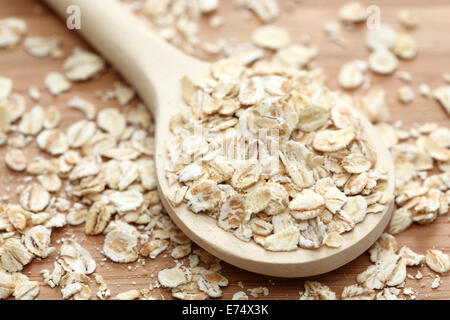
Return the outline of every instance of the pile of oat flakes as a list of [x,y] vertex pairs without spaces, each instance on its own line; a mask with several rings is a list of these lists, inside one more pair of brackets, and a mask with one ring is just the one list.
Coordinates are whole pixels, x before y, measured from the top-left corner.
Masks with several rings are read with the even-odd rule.
[[[39,295],[39,282],[30,280],[21,270],[33,260],[56,256],[52,270],[42,270],[43,282],[53,288],[58,286],[64,299],[88,299],[96,296],[100,299],[154,299],[152,289],[164,286],[178,299],[203,299],[220,297],[228,280],[220,274],[220,261],[194,245],[172,222],[161,206],[156,189],[153,154],[153,126],[151,118],[142,104],[131,104],[135,94],[132,89],[121,83],[102,96],[103,100],[116,99],[123,108],[99,108],[90,101],[74,96],[67,105],[84,113],[85,119],[73,123],[65,130],[58,129],[62,115],[57,107],[39,107],[40,94],[38,87],[30,87],[28,94],[36,105],[28,107],[23,96],[15,91],[12,79],[0,77],[0,142],[7,151],[4,159],[8,169],[23,173],[23,182],[15,191],[19,197],[18,203],[12,203],[6,195],[0,211],[0,298],[33,299]],[[418,292],[405,286],[405,278],[421,279],[423,275],[419,270],[415,276],[408,273],[408,267],[425,265],[436,274],[432,287],[437,289],[441,280],[439,276],[450,270],[450,257],[442,251],[432,248],[422,255],[398,244],[393,235],[407,229],[413,222],[425,224],[448,212],[450,197],[450,130],[429,123],[408,129],[402,128],[401,123],[389,124],[389,111],[385,101],[386,94],[381,87],[372,87],[362,96],[343,94],[338,98],[355,106],[375,124],[391,149],[397,172],[395,201],[398,206],[388,230],[369,251],[372,265],[357,277],[356,284],[345,287],[341,299],[416,299]],[[313,76],[313,81],[321,82],[323,75],[311,66],[318,49],[306,43],[296,45],[285,29],[268,24],[255,32],[250,43],[230,45],[223,41],[218,44],[200,43],[206,52],[229,58],[223,64],[237,60],[248,81],[256,67],[268,74],[281,70],[284,74],[306,73]],[[99,77],[107,68],[102,57],[77,47],[67,56],[59,39],[48,37],[26,37],[26,21],[12,18],[0,20],[0,50],[15,50],[21,45],[32,56],[63,59],[60,70],[47,74],[44,82],[50,93],[56,96],[80,82]],[[64,238],[58,253],[51,245],[52,229],[84,224],[87,236],[105,235],[102,253],[113,262],[121,263],[138,262],[145,265],[145,261],[167,253],[174,259],[173,267],[158,271],[157,281],[149,279],[149,289],[125,291],[113,298],[101,274],[96,273],[96,262],[88,251],[73,237]],[[220,27],[225,21],[215,13],[220,1],[198,1],[198,6],[183,0],[147,0],[130,3],[133,10],[145,12],[159,28],[163,37],[178,45],[180,41],[188,41],[184,49],[189,52],[198,45],[198,24],[203,14],[208,16],[212,27]],[[342,68],[338,81],[343,88],[370,87],[366,69],[381,73],[395,73],[399,59],[412,59],[417,49],[412,37],[403,37],[390,28],[384,27],[377,35],[372,32],[367,35],[367,45],[372,51],[367,63],[363,61],[352,62]],[[340,22],[328,23],[326,30],[332,40],[345,45],[340,35],[340,25],[357,24],[365,20],[364,7],[351,2],[339,11]],[[277,1],[240,0],[236,5],[256,14],[265,24],[273,21],[280,14]],[[314,281],[306,281],[300,299],[337,299],[336,294],[325,285]],[[237,107],[230,101],[219,107],[213,103],[203,105],[206,111],[231,118],[226,126],[235,126]],[[423,83],[420,94],[437,100],[450,111],[450,86],[443,86],[433,91]],[[270,295],[266,286],[235,292],[233,299],[245,299]],[[419,21],[412,10],[401,10],[399,20],[406,28],[415,28]],[[410,87],[398,93],[399,100],[405,104],[415,98]],[[42,152],[30,159],[26,149],[35,142]],[[412,76],[398,70],[394,75],[407,83]],[[273,57],[266,59],[264,48],[274,51]],[[264,197],[266,193],[255,190],[255,197]],[[258,90],[259,83],[253,83],[248,90]],[[224,69],[218,62],[219,78]],[[227,88],[213,98],[224,99],[221,95]],[[98,292],[91,292],[95,281]],[[206,83],[200,92],[212,85]]]
[[189,105],[171,119],[170,128],[173,135],[168,144],[169,162],[166,166],[166,175],[172,191],[169,198],[176,206],[184,202],[193,213],[205,213],[217,219],[219,227],[234,234],[238,238],[247,242],[251,240],[271,251],[291,251],[298,247],[312,249],[325,245],[336,248],[342,244],[342,233],[350,231],[370,213],[384,212],[390,196],[384,192],[387,187],[386,169],[377,164],[376,150],[362,137],[362,125],[338,94],[326,88],[321,73],[316,70],[309,71],[284,68],[285,72],[271,64],[257,64],[248,69],[238,60],[230,58],[212,64],[211,71],[213,77],[201,85],[185,85],[184,97]]

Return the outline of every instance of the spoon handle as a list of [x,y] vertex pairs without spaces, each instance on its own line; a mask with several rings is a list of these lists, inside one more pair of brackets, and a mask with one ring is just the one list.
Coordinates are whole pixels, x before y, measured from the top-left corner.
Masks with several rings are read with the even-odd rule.
[[167,43],[151,30],[151,26],[142,19],[138,18],[124,5],[115,0],[42,0],[63,18],[67,19],[76,12],[68,9],[75,8],[80,14],[80,32],[86,40],[102,54],[125,78],[137,91],[155,116],[159,97],[173,94],[174,88],[183,75],[187,74],[203,63],[183,53]]

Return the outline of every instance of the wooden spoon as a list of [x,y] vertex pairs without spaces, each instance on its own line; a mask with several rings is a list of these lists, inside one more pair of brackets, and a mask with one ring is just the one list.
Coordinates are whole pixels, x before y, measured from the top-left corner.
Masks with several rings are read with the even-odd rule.
[[[81,27],[80,32],[133,86],[150,109],[154,116],[156,124],[156,166],[161,200],[170,217],[185,234],[205,250],[225,261],[246,270],[273,276],[288,277],[300,277],[321,274],[337,268],[358,257],[374,243],[386,227],[390,219],[393,207],[392,200],[384,212],[369,215],[349,233],[343,235],[344,240],[342,246],[336,249],[324,247],[314,250],[300,249],[290,252],[270,252],[252,242],[246,243],[238,239],[234,235],[219,228],[215,220],[205,215],[192,214],[184,205],[175,208],[166,197],[169,189],[165,176],[164,165],[168,163],[166,149],[166,139],[169,135],[169,119],[183,103],[179,80],[186,75],[195,82],[209,75],[209,68],[207,64],[186,55],[164,41],[157,35],[151,31],[151,27],[143,20],[138,18],[121,4],[114,0],[93,1],[89,0],[43,0],[65,19],[69,16],[66,12],[69,5],[78,5],[81,11]],[[381,138],[369,121],[362,117],[362,124],[365,129],[364,135],[375,148],[378,156],[378,165],[388,169],[389,182],[386,191],[387,195],[394,196],[394,172],[391,157]]]

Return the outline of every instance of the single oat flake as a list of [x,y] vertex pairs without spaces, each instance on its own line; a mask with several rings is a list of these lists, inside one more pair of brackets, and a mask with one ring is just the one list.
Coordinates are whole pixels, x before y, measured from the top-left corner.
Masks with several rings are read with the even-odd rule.
[[13,86],[13,81],[9,78],[4,77],[0,77],[0,100],[2,100],[8,98],[12,90]]
[[62,56],[61,41],[59,38],[53,37],[27,37],[23,44],[25,50],[31,55],[37,57],[44,57],[49,56],[53,58],[59,58]]
[[25,21],[21,19],[10,17],[12,18],[0,19],[0,49],[15,46],[20,42],[27,31],[27,25]]
[[400,102],[404,104],[408,104],[408,103],[412,102],[415,96],[413,91],[412,91],[411,87],[407,86],[402,86],[397,92],[397,97]]
[[398,13],[398,19],[401,25],[409,29],[413,29],[417,27],[419,22],[419,19],[416,12],[413,10],[409,8],[403,8],[405,9],[401,9]]
[[363,21],[366,20],[367,14],[366,7],[362,4],[359,2],[355,1],[353,2],[349,2],[345,4],[339,9],[339,13],[338,13],[340,20],[346,23],[358,23]]
[[89,79],[93,77],[102,71],[105,67],[105,63],[103,59],[99,56],[93,53],[84,50],[80,48],[75,48],[71,55],[64,61],[63,68],[63,72],[67,79],[71,81],[84,81]]
[[258,18],[265,23],[271,22],[273,20],[278,17],[280,11],[279,6],[277,0],[240,0],[236,2],[239,6],[253,11]]

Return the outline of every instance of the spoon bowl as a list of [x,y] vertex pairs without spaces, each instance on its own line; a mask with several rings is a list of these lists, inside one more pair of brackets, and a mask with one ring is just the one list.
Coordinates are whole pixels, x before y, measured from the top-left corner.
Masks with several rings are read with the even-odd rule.
[[[165,175],[165,164],[169,163],[166,149],[166,139],[170,136],[169,121],[183,103],[180,80],[184,75],[195,82],[209,75],[209,65],[186,55],[167,43],[154,33],[145,21],[136,17],[123,5],[114,0],[93,1],[89,0],[43,0],[62,17],[66,17],[66,10],[69,5],[78,5],[81,13],[81,27],[80,32],[124,77],[135,88],[154,116],[156,127],[156,150],[155,159],[160,197],[166,210],[174,222],[185,234],[202,248],[221,259],[240,268],[262,274],[281,277],[302,277],[320,274],[333,270],[349,262],[359,256],[376,241],[388,224],[393,210],[393,200],[386,206],[383,212],[369,215],[349,233],[344,234],[342,246],[336,249],[324,247],[311,250],[301,248],[290,252],[270,252],[253,242],[246,243],[238,239],[232,234],[218,227],[216,220],[205,215],[194,214],[184,205],[174,207],[166,196],[170,191]],[[375,149],[377,154],[377,166],[387,169],[388,183],[385,191],[387,196],[392,198],[394,191],[394,171],[390,154],[376,130],[367,119],[359,115],[363,129],[363,135]]]

